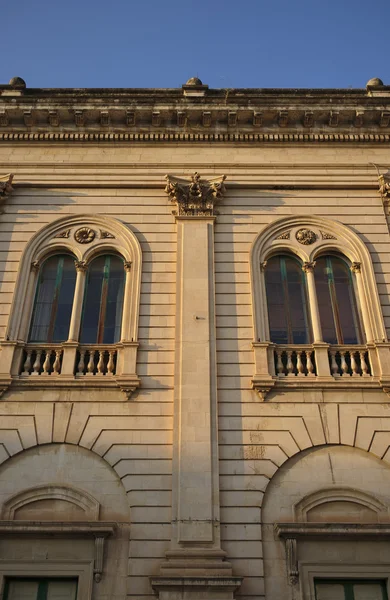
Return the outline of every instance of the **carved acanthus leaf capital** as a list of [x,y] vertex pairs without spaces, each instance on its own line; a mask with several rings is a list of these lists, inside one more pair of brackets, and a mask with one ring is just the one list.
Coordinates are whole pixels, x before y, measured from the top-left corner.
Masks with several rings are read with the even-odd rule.
[[75,267],[77,272],[81,272],[85,273],[87,270],[88,266],[86,261],[76,261],[78,260],[74,261]]
[[8,174],[8,175],[1,177],[0,178],[0,204],[2,204],[6,198],[13,190],[12,183],[14,175],[12,174]]
[[316,262],[317,261],[313,261],[311,262],[304,262],[302,265],[302,269],[305,273],[309,273],[313,272]]
[[351,271],[355,273],[360,273],[361,271],[361,263],[359,262],[352,262],[350,268]]
[[381,196],[384,203],[388,204],[390,200],[390,169],[383,173],[381,173],[377,165],[374,165],[377,171],[378,176],[379,188],[378,192]]
[[214,216],[214,208],[218,201],[222,198],[226,188],[224,184],[226,177],[225,175],[209,181],[201,179],[199,174],[196,171],[189,181],[181,179],[168,175],[164,178],[167,180],[165,191],[169,196],[171,201],[176,204],[177,210],[173,213],[179,216]]

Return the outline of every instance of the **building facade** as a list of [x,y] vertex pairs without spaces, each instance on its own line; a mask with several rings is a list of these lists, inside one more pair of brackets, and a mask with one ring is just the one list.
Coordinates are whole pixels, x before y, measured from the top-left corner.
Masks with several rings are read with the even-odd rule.
[[390,237],[389,233],[390,165],[390,87],[373,78],[364,89],[326,90],[210,89],[195,77],[178,89],[31,89],[19,77],[0,87],[0,263],[1,285],[0,344],[0,588],[3,600],[197,600],[390,600],[390,343]]

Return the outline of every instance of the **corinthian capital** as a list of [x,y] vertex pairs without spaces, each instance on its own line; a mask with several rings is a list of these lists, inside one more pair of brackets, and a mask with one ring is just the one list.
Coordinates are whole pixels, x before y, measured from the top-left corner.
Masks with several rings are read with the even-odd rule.
[[225,187],[224,183],[226,175],[210,180],[202,180],[199,174],[196,171],[189,181],[168,175],[166,175],[167,184],[164,191],[169,195],[171,202],[177,205],[174,214],[181,216],[214,216],[214,208],[218,201],[222,198],[225,191]]
[[12,182],[14,175],[12,174],[8,174],[8,175],[1,177],[0,178],[0,204],[2,204],[6,198],[12,191],[13,190],[12,186]]
[[310,273],[314,271],[314,266],[315,268],[316,261],[311,261],[313,262],[304,262],[302,265],[302,270],[306,273]]

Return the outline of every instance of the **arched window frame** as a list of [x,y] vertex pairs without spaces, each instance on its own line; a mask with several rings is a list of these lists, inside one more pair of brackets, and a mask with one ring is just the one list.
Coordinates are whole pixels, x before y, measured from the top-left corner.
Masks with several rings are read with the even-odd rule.
[[[365,335],[365,341],[370,342],[374,340],[381,341],[386,340],[386,333],[371,259],[368,249],[359,237],[348,227],[340,223],[326,219],[301,215],[280,219],[267,226],[258,235],[252,245],[250,256],[251,286],[253,307],[254,342],[269,342],[268,316],[264,274],[267,259],[275,254],[292,253],[299,257],[305,269],[311,270],[317,258],[322,255],[336,253],[345,257],[349,263],[356,278],[357,296],[357,302],[362,315],[362,324]],[[298,242],[295,234],[301,229],[307,229],[314,232],[316,238],[314,243],[305,245]],[[312,299],[309,292],[309,302],[312,315]],[[356,276],[360,276],[360,283]]]
[[[85,214],[63,217],[46,226],[36,233],[28,243],[23,253],[16,283],[6,337],[11,349],[8,360],[11,373],[14,377],[18,372],[20,360],[16,355],[19,349],[26,344],[32,315],[35,293],[40,266],[49,257],[58,254],[70,254],[75,257],[75,266],[77,273],[75,293],[68,340],[64,344],[64,353],[71,355],[71,345],[75,356],[78,341],[84,292],[86,270],[91,261],[100,255],[113,254],[121,256],[124,262],[125,276],[125,285],[120,345],[121,349],[117,364],[117,375],[129,374],[128,383],[130,392],[140,384],[135,374],[136,356],[136,349],[138,345],[138,329],[142,260],[141,248],[137,237],[126,225],[115,219],[105,216]],[[70,376],[74,374],[74,358],[67,360],[65,354],[63,363],[66,373]],[[86,243],[79,234],[77,241],[74,233],[81,231],[92,230],[91,238]]]

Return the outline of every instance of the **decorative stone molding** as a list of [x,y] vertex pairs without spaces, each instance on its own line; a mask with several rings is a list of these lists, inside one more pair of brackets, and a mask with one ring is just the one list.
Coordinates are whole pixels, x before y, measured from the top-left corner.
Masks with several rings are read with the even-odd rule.
[[291,231],[286,231],[275,238],[275,239],[282,240],[290,239],[290,237]]
[[88,244],[92,242],[95,238],[96,234],[94,230],[88,227],[83,227],[79,229],[74,233],[74,238],[78,243],[83,244]]
[[132,267],[132,265],[131,261],[124,261],[124,268],[126,272],[130,272]]
[[30,266],[31,267],[31,271],[37,273],[39,271],[40,267],[40,261],[36,260],[32,262]]
[[179,216],[214,216],[214,208],[218,201],[222,198],[225,191],[225,187],[224,182],[227,176],[223,175],[218,178],[209,181],[203,180],[196,171],[189,182],[166,174],[167,184],[165,190],[173,203],[176,204],[177,209],[172,213]]
[[[303,229],[299,229],[296,233],[296,238],[299,243],[303,245],[310,245],[314,243],[316,241],[317,237],[315,233],[311,230],[306,228],[301,228]],[[282,238],[277,238],[280,239]]]
[[324,505],[331,502],[347,502],[356,504],[370,510],[378,515],[386,516],[388,512],[387,507],[375,497],[355,489],[336,487],[318,490],[306,496],[294,505],[294,511],[295,519],[300,522],[308,522],[308,512],[316,507]]
[[61,232],[60,232],[53,237],[57,238],[69,238],[71,230],[69,229],[67,229]]
[[322,239],[324,240],[337,239],[336,236],[328,232],[326,232],[320,231]]
[[28,489],[21,492],[12,497],[4,504],[2,518],[5,520],[15,520],[17,511],[23,507],[41,500],[61,500],[77,506],[85,513],[85,520],[98,520],[100,508],[99,502],[92,496],[82,490],[73,487],[62,485],[52,485],[48,484]]
[[288,574],[289,580],[291,585],[295,585],[298,583],[299,575],[297,553],[297,543],[296,539],[292,538],[286,538],[285,543],[286,554]]
[[100,231],[100,237],[103,239],[115,239],[115,236],[111,233],[107,231],[101,230]]

